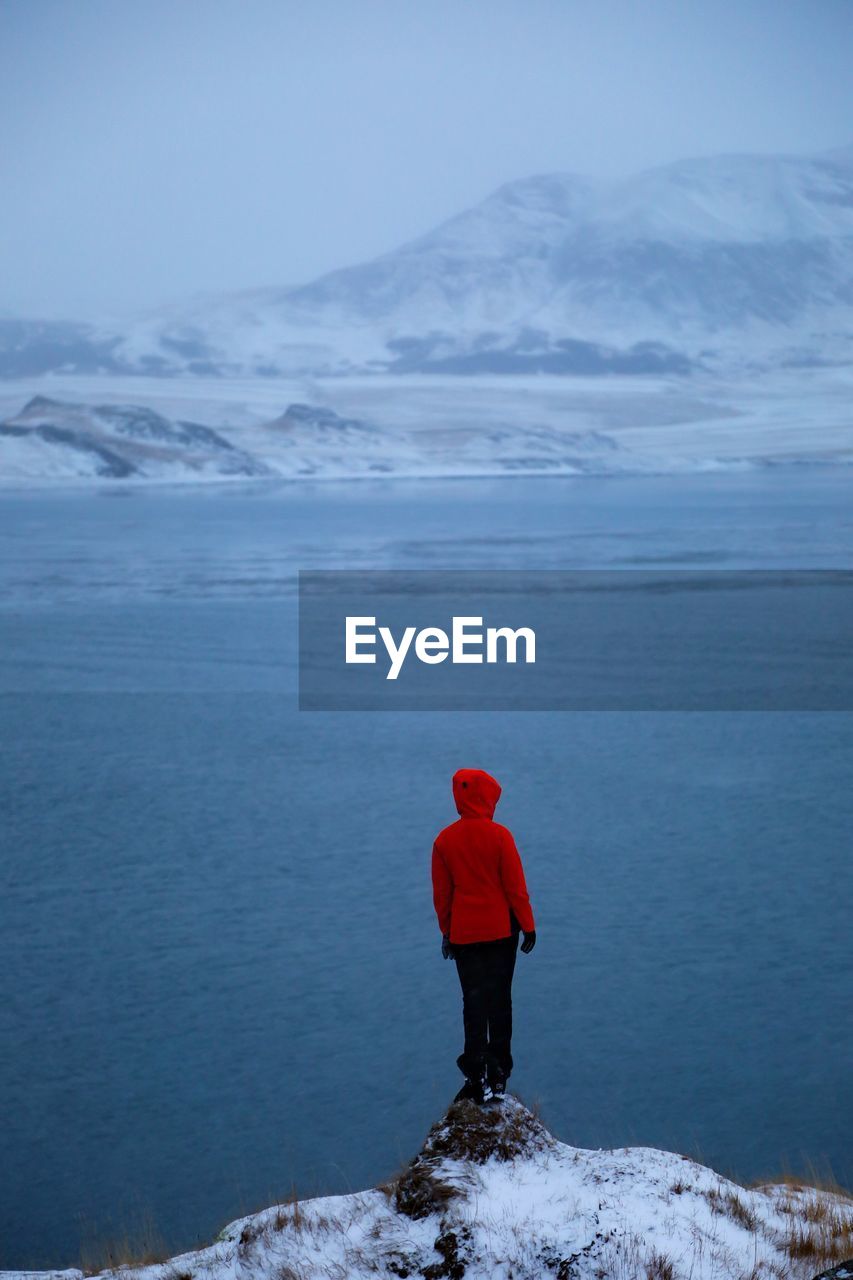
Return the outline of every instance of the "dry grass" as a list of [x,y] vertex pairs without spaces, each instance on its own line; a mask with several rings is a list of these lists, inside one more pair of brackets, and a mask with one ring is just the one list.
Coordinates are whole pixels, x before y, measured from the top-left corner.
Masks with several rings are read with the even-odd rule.
[[294,1186],[288,1198],[275,1206],[269,1223],[276,1232],[288,1230],[301,1235],[306,1228],[306,1216]]
[[171,1251],[150,1216],[146,1215],[136,1228],[127,1230],[117,1237],[89,1242],[81,1247],[80,1268],[86,1275],[93,1275],[122,1267],[138,1267],[166,1262],[171,1255]]
[[411,1163],[402,1175],[396,1185],[394,1195],[394,1205],[397,1212],[415,1220],[427,1217],[434,1213],[441,1214],[457,1193],[455,1188],[438,1177],[430,1163],[418,1156]]
[[[300,1197],[294,1185],[287,1197],[269,1208],[265,1207],[246,1214],[245,1219],[236,1238],[238,1256],[245,1258],[259,1241],[269,1242],[275,1233],[289,1232],[300,1236],[307,1232],[316,1233],[326,1231],[336,1224],[328,1216],[307,1212],[304,1207],[306,1199]],[[231,1238],[224,1227],[217,1237],[217,1242]]]
[[[853,1258],[853,1194],[838,1183],[829,1167],[820,1168],[810,1162],[806,1178],[786,1172],[771,1183],[765,1181],[752,1184],[755,1188],[773,1195],[776,1210],[788,1219],[788,1226],[778,1246],[795,1262],[807,1262],[817,1268],[825,1269]],[[785,1188],[787,1194],[776,1194],[779,1188]]]
[[554,1140],[542,1124],[537,1108],[500,1104],[481,1106],[468,1100],[451,1104],[443,1118],[430,1128],[421,1154],[482,1163],[493,1157],[502,1161],[529,1156],[552,1145]]
[[[668,1264],[668,1259],[654,1252],[649,1254],[643,1238],[635,1233],[627,1233],[616,1238],[608,1239],[604,1248],[596,1253],[595,1259],[591,1260],[592,1274],[598,1280],[672,1280],[674,1273],[660,1270]],[[577,1273],[573,1264],[580,1255],[575,1255],[570,1259],[566,1260],[569,1264],[562,1273],[558,1269],[557,1280],[571,1280]]]
[[674,1265],[671,1260],[664,1255],[654,1251],[646,1263],[645,1274],[645,1280],[675,1280],[675,1274]]
[[784,1186],[796,1192],[818,1190],[838,1197],[842,1199],[853,1201],[853,1192],[838,1182],[829,1163],[818,1164],[814,1161],[808,1161],[806,1165],[807,1172],[804,1176],[793,1173],[790,1169],[785,1169],[771,1180],[767,1179],[754,1180],[745,1185],[753,1189],[766,1190],[773,1187]]
[[853,1202],[841,1203],[829,1194],[819,1193],[814,1199],[801,1206],[796,1218],[792,1217],[788,1233],[783,1243],[783,1247],[793,1261],[805,1260],[824,1267],[850,1259],[853,1254]]
[[380,1183],[376,1185],[374,1189],[380,1191],[389,1201],[393,1198],[396,1192],[399,1181],[403,1174],[404,1170],[400,1170],[399,1172]]
[[754,1233],[759,1229],[759,1219],[754,1210],[744,1203],[739,1194],[727,1187],[721,1187],[701,1192],[707,1200],[713,1212],[720,1216],[727,1217],[736,1222],[746,1231]]

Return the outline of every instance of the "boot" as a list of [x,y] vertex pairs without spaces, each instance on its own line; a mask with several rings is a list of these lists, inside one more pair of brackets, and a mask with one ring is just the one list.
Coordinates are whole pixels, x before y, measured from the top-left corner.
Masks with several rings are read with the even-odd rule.
[[488,1082],[493,1096],[497,1098],[504,1096],[506,1091],[506,1084],[507,1078],[505,1074],[499,1071],[489,1078]]
[[503,1061],[498,1059],[490,1050],[486,1057],[486,1063],[487,1081],[493,1097],[498,1098],[506,1094],[506,1083],[510,1073]]
[[455,1097],[454,1102],[466,1099],[472,1100],[480,1105],[491,1100],[494,1095],[488,1076],[485,1061],[468,1062],[463,1054],[457,1059],[457,1063],[466,1076],[465,1082]]

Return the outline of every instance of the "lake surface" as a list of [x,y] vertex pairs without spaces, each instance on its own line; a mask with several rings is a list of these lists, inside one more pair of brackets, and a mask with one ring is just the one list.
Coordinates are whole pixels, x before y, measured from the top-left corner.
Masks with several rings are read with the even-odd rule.
[[514,1088],[563,1140],[584,1147],[647,1144],[685,1152],[745,1179],[807,1169],[811,1160],[850,1185],[850,924],[853,715],[822,713],[299,713],[295,698],[295,576],[298,568],[853,567],[851,481],[841,473],[765,472],[737,476],[382,483],[138,492],[0,494],[0,1005],[2,1126],[0,1266],[75,1265],[82,1247],[150,1218],[173,1249],[208,1242],[228,1219],[288,1195],[340,1192],[376,1184],[410,1157],[457,1088],[462,1015],[455,967],[441,958],[428,878],[432,836],[454,816],[449,777],[462,764],[491,770],[505,787],[496,816],[516,832],[540,933],[535,953],[519,957],[514,988]]

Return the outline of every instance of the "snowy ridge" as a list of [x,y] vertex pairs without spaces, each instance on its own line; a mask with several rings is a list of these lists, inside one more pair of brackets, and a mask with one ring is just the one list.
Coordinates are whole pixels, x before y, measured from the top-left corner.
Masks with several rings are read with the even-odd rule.
[[85,372],[264,376],[418,371],[582,374],[720,371],[853,362],[853,146],[810,155],[725,155],[679,160],[615,181],[557,172],[505,183],[479,203],[430,231],[368,262],[335,270],[308,284],[199,297],[181,305],[106,319],[96,326],[0,320],[0,373],[8,377],[57,369]]
[[[557,1141],[520,1099],[510,1096],[481,1108],[470,1102],[455,1103],[432,1128],[421,1151],[398,1177],[376,1189],[278,1205],[228,1224],[212,1245],[162,1264],[133,1267],[138,1280],[234,1280],[238,1277],[278,1280],[312,1280],[412,1277],[427,1280],[541,1280],[786,1280],[807,1280],[853,1253],[853,1200],[842,1193],[789,1184],[745,1188],[682,1155],[642,1147],[601,1150],[582,1150]],[[80,1270],[4,1274],[6,1280],[27,1275],[82,1277]]]
[[39,394],[28,401],[19,413],[0,422],[0,477],[8,481],[25,481],[35,478],[186,480],[195,477],[243,477],[269,474],[267,468],[207,426],[191,422],[171,421],[151,409],[136,405],[89,405],[55,400]]
[[292,479],[346,479],[385,476],[438,476],[506,474],[601,473],[611,469],[618,447],[612,438],[596,430],[561,430],[542,425],[469,431],[457,438],[455,433],[418,438],[416,434],[388,431],[366,421],[340,415],[328,407],[294,403],[272,420],[232,432],[168,418],[140,405],[91,406],[36,396],[16,415],[0,423],[0,484],[71,480],[114,480],[159,483],[273,477]]
[[50,483],[195,483],[262,479],[319,480],[529,475],[652,475],[751,470],[783,466],[844,466],[853,462],[853,422],[850,411],[851,373],[843,370],[802,370],[728,382],[716,377],[583,379],[377,375],[350,379],[88,378],[81,374],[44,378],[52,394],[32,396],[32,382],[0,386],[0,486],[23,486]]

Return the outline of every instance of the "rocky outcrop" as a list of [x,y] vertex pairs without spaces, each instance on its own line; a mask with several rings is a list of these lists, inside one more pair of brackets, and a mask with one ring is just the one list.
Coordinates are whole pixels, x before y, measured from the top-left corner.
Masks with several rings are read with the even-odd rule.
[[144,406],[129,404],[90,405],[56,400],[37,394],[15,415],[0,422],[0,479],[128,479],[183,480],[198,476],[259,476],[271,474],[267,465],[230,443],[223,435],[205,425],[168,418]]
[[[581,1149],[557,1141],[536,1112],[514,1096],[481,1107],[467,1101],[452,1104],[430,1130],[420,1150],[398,1175],[377,1187],[354,1194],[288,1201],[230,1223],[210,1247],[157,1264],[133,1267],[137,1280],[330,1280],[485,1280],[497,1276],[528,1280],[798,1280],[811,1280],[822,1265],[821,1280],[853,1280],[853,1264],[838,1261],[853,1252],[853,1200],[841,1192],[788,1183],[745,1187],[684,1156],[651,1148]],[[80,1280],[82,1272],[70,1271],[51,1275]]]

